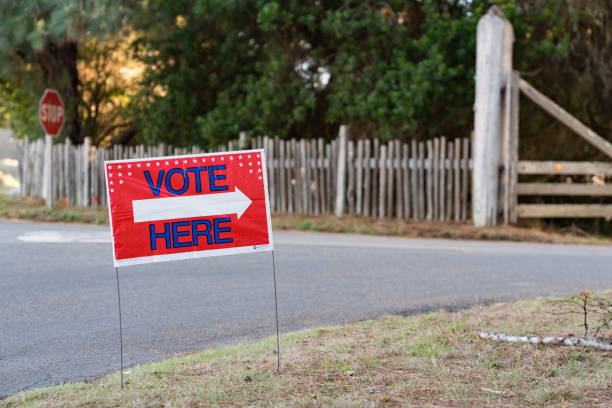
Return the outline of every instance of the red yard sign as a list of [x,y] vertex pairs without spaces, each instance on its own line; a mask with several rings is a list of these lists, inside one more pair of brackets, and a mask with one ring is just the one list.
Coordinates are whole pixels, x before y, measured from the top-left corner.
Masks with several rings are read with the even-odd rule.
[[54,137],[58,135],[64,123],[64,108],[63,103],[59,94],[56,90],[50,89],[46,89],[39,104],[39,120],[46,134],[50,135]]
[[153,262],[273,250],[264,150],[243,151],[154,158],[110,161],[105,162],[105,168],[113,244],[115,266],[121,266]]

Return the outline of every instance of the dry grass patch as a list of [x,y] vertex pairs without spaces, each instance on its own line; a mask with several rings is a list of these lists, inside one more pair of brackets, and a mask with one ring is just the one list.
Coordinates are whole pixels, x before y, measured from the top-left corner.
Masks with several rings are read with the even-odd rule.
[[106,208],[94,207],[81,207],[64,205],[56,201],[51,208],[46,208],[45,204],[43,199],[38,197],[7,196],[0,193],[0,218],[19,220],[31,220],[45,222],[72,222],[94,224],[108,224],[108,211]]
[[320,215],[316,216],[280,213],[276,213],[271,220],[275,229],[303,230],[329,232],[356,233],[378,235],[391,235],[415,238],[434,238],[457,239],[519,241],[525,241],[545,243],[578,244],[611,244],[612,240],[607,237],[589,235],[583,232],[579,233],[554,231],[544,231],[539,229],[505,225],[490,228],[474,227],[471,222],[439,221],[426,221],[387,219],[382,219],[359,216],[344,216],[339,218],[329,215]]
[[283,335],[281,339],[282,367],[280,375],[276,374],[275,339],[209,350],[184,357],[132,368],[123,391],[119,391],[118,374],[113,374],[90,383],[74,383],[18,394],[0,402],[0,407],[121,407],[298,406],[446,406],[461,407],[484,406],[575,406],[612,407],[612,353],[582,348],[554,347],[487,342],[476,338],[476,330],[503,331],[516,334],[536,332],[540,334],[563,335],[574,332],[580,320],[570,316],[554,316],[546,313],[544,300],[472,308],[454,313],[442,312],[405,317],[393,316],[343,326],[315,329]]

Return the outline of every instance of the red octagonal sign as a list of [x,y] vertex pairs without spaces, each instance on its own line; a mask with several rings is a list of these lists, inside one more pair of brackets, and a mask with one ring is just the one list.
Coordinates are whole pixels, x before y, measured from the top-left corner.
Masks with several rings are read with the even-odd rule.
[[45,133],[55,137],[60,132],[64,122],[64,106],[59,94],[55,89],[46,89],[39,104],[39,118],[41,125],[45,131]]

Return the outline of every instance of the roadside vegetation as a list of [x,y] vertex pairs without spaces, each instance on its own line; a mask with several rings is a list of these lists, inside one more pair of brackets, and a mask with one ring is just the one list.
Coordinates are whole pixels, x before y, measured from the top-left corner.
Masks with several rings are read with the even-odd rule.
[[45,222],[73,222],[95,224],[108,224],[108,211],[106,208],[91,207],[81,207],[64,205],[56,202],[52,208],[46,208],[43,198],[33,197],[9,196],[3,194],[0,189],[0,218],[16,220],[25,220]]
[[[132,406],[137,407],[279,406],[494,406],[520,407],[525,406],[574,406],[607,407],[612,406],[612,353],[593,349],[490,342],[477,338],[476,333],[480,330],[517,334],[562,335],[582,332],[580,315],[550,313],[551,298],[477,307],[452,313],[443,311],[411,316],[389,316],[374,320],[334,327],[312,329],[281,335],[281,374],[276,373],[275,338],[235,346],[218,348],[130,369],[124,390],[120,390],[118,372],[90,382],[80,382],[21,393],[0,401],[1,408],[71,406],[104,407]],[[599,335],[612,336],[612,331],[608,329]],[[612,291],[602,295],[610,297]]]
[[383,219],[355,216],[344,216],[339,218],[331,215],[323,215],[317,216],[293,214],[274,214],[272,222],[275,229],[346,233],[355,233],[376,235],[399,236],[413,238],[431,238],[510,241],[523,241],[545,243],[576,244],[598,244],[607,245],[612,244],[612,240],[606,236],[600,235],[592,235],[577,228],[543,228],[533,224],[526,224],[519,226],[504,225],[488,228],[474,227],[471,222],[450,222]]

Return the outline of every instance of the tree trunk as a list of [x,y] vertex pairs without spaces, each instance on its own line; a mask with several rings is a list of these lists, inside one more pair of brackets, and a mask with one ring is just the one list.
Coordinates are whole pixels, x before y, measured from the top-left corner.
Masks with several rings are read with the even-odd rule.
[[75,144],[79,144],[83,142],[84,138],[81,134],[79,111],[78,109],[80,100],[79,89],[79,79],[77,66],[78,50],[77,43],[73,41],[64,41],[59,44],[49,42],[46,47],[37,54],[37,61],[41,68],[44,82],[46,87],[58,90],[64,104],[64,125],[63,130],[65,135]]

